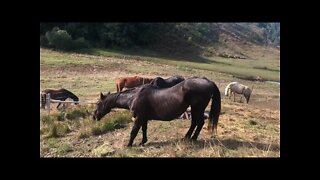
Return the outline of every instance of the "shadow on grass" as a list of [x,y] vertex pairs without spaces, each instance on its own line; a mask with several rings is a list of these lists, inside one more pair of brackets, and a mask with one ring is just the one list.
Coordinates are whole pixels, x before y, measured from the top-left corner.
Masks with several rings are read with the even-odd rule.
[[[110,53],[116,53],[112,55],[109,56],[119,56],[120,57],[127,56],[127,58],[131,58],[144,60],[144,58],[158,58],[170,61],[186,61],[195,63],[199,63],[212,64],[216,63],[221,64],[230,65],[232,64],[210,60],[195,53],[184,53],[180,52],[172,53],[160,51],[151,50],[147,49],[136,48],[132,48],[130,49],[98,49],[102,51],[102,52],[98,52],[97,49],[91,49],[79,50],[76,52],[80,53],[94,55],[103,55],[108,56],[107,54]],[[106,54],[103,53],[105,50]]]
[[190,144],[190,146],[194,146],[196,148],[203,148],[213,146],[220,146],[224,147],[228,149],[235,150],[242,147],[259,149],[260,150],[264,150],[264,151],[269,149],[269,151],[280,151],[280,145],[278,144],[267,144],[258,142],[248,141],[241,141],[233,139],[229,139],[217,140],[218,139],[206,140],[188,141],[181,139],[175,139],[173,140],[157,142],[150,142],[145,145],[147,147],[151,146],[156,147],[168,146],[173,145],[177,143],[183,143]]

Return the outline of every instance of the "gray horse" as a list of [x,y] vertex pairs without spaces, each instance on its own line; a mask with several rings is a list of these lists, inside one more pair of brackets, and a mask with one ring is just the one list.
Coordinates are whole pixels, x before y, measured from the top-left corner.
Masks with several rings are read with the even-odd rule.
[[[230,97],[231,97],[233,92],[234,97],[234,102],[235,100],[235,94],[242,94],[245,98],[247,103],[248,103],[253,89],[253,86],[251,90],[248,86],[247,86],[240,84],[237,82],[232,82],[228,84],[225,89],[225,95]],[[242,100],[242,95],[240,101],[241,102]]]

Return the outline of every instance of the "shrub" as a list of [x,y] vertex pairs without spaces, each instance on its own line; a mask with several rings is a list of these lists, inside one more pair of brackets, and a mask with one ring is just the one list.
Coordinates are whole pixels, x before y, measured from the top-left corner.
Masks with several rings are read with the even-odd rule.
[[79,38],[73,41],[73,47],[71,48],[76,49],[87,49],[91,47],[89,43],[82,37],[80,38]]
[[59,28],[55,27],[50,31],[45,34],[45,36],[47,39],[49,43],[47,44],[51,47],[63,50],[71,50],[72,48],[72,39],[70,35],[64,30],[60,30]]
[[47,47],[49,43],[48,39],[43,35],[41,35],[40,38],[40,46]]

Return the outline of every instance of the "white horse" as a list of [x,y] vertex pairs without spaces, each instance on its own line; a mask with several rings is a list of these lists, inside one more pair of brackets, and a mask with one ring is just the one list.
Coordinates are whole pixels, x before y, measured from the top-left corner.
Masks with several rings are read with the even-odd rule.
[[[225,89],[225,95],[230,97],[229,98],[229,100],[232,95],[233,92],[234,98],[234,102],[235,100],[235,94],[243,94],[243,95],[245,98],[248,104],[253,88],[253,86],[251,90],[248,86],[247,86],[240,84],[237,82],[232,82],[228,84]],[[240,101],[241,102],[242,100],[242,95]]]

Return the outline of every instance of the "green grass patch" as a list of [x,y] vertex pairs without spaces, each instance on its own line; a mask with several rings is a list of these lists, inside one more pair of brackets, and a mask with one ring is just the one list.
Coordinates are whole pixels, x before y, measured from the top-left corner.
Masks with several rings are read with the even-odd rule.
[[[213,71],[225,73],[242,76],[259,76],[266,80],[276,81],[280,80],[280,72],[278,67],[281,61],[273,60],[257,60],[249,59],[243,60],[226,58],[216,57],[204,57],[196,56],[192,57],[182,56],[170,56],[160,53],[147,50],[140,49],[130,50],[121,50],[99,49],[91,49],[90,54],[99,56],[112,57],[128,60],[133,59],[135,60],[146,61],[154,63],[169,65],[178,66],[178,69],[187,72],[193,69],[197,69]],[[80,64],[99,64],[108,65],[109,61],[98,61],[93,58],[89,58],[80,56],[80,57],[66,53],[58,53],[54,51],[46,50],[40,50],[40,63],[48,65],[52,64],[57,65]],[[139,72],[144,73],[149,72],[142,67],[140,71],[138,67],[138,70],[134,70],[134,72]]]
[[48,136],[46,137],[50,138],[54,138],[59,137],[58,134],[58,132],[57,127],[54,123],[49,130]]
[[47,147],[50,148],[55,148],[59,147],[59,140],[55,138],[49,138],[47,141]]
[[104,118],[99,123],[98,125],[92,127],[91,130],[91,134],[96,136],[99,135],[104,134],[113,130],[125,127],[128,123],[132,122],[131,119],[131,114],[127,112],[123,112],[115,114],[114,114]]
[[60,155],[64,155],[68,153],[69,152],[70,152],[74,151],[72,147],[68,145],[63,145],[58,148],[58,152],[56,152]]

